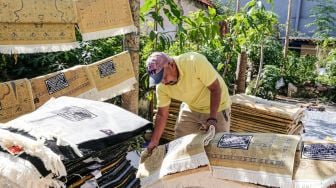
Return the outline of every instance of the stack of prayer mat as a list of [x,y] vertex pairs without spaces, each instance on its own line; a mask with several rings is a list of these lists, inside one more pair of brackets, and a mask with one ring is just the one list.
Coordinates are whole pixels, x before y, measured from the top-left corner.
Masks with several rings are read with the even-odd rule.
[[130,139],[142,133],[151,126],[150,122],[132,113],[111,104],[69,97],[62,97],[50,100],[35,111],[1,125],[0,134],[0,185],[12,187],[76,187],[84,186],[97,187],[139,187],[139,181],[135,176],[136,170],[126,158],[127,153],[130,145]]
[[301,121],[303,114],[303,109],[294,105],[270,101],[253,96],[239,94],[231,97],[232,103],[231,112],[231,132],[243,132],[266,133],[292,134],[294,135],[302,133],[303,127]]
[[[180,108],[181,102],[173,99],[172,98],[169,109],[169,114],[167,122],[163,133],[161,138],[166,139],[164,140],[170,141],[174,140],[175,134],[175,130],[176,120],[177,120]],[[157,111],[154,111],[155,113],[154,118],[154,122],[155,120]]]

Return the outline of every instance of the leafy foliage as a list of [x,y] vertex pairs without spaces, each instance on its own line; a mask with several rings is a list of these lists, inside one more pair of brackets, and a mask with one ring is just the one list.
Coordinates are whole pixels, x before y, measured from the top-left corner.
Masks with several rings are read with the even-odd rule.
[[329,36],[334,30],[336,24],[335,19],[336,21],[336,15],[335,17],[336,12],[336,8],[335,3],[333,0],[309,0],[314,2],[318,3],[317,4],[311,8],[310,13],[311,13],[310,18],[314,18],[314,21],[306,25],[306,27],[312,27],[314,28],[312,32],[314,37],[319,38],[325,38]]

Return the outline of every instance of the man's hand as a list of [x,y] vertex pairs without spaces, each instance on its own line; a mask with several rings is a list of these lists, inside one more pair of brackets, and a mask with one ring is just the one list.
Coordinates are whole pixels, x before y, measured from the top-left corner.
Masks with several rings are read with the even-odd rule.
[[205,124],[202,124],[201,128],[199,129],[202,130],[207,131],[209,129],[210,125],[216,126],[217,122],[217,119],[215,118],[211,118],[211,117],[207,119]]
[[148,155],[151,155],[153,150],[157,147],[158,143],[152,141],[148,144],[147,149]]

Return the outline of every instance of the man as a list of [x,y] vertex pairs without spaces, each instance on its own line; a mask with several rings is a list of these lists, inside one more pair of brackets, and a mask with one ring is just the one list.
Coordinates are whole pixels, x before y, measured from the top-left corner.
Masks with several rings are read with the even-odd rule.
[[222,78],[209,62],[205,56],[194,52],[186,53],[176,57],[171,57],[162,52],[155,52],[149,56],[146,62],[147,70],[150,77],[150,86],[156,85],[156,91],[158,111],[156,116],[155,127],[151,140],[147,148],[150,153],[159,143],[160,138],[164,130],[167,120],[169,112],[169,106],[172,98],[176,99],[183,102],[179,114],[175,128],[175,139],[192,133],[196,133],[202,130],[207,130],[210,125],[214,125],[217,132],[228,132],[230,129],[230,110],[231,103],[226,84]]

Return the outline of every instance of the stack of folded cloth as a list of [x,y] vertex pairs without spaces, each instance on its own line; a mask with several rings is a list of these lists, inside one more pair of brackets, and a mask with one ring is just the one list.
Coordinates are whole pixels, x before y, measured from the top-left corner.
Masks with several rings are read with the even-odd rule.
[[0,132],[0,185],[12,187],[78,187],[83,186],[98,187],[139,187],[139,181],[135,176],[136,170],[125,157],[129,149],[131,139],[143,132],[151,126],[150,122],[136,115],[111,104],[69,97],[61,97],[49,101],[34,112],[20,117],[2,125]]
[[239,94],[231,97],[232,102],[231,131],[234,132],[243,132],[266,133],[295,134],[299,134],[302,132],[303,128],[301,121],[304,114],[303,109],[294,105],[270,101],[253,96]]
[[[169,114],[167,122],[163,133],[161,137],[162,138],[168,141],[170,141],[174,140],[175,136],[175,130],[176,120],[177,120],[180,108],[181,102],[173,99],[172,98],[169,109]],[[154,110],[155,114],[157,113],[156,109],[155,111]],[[157,115],[154,115],[154,121],[156,116]]]

